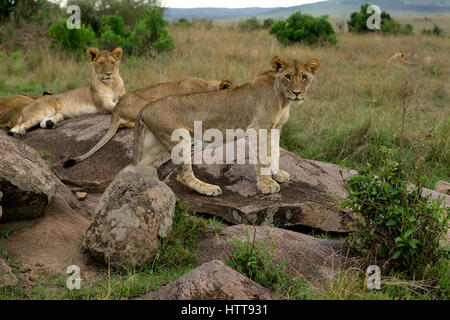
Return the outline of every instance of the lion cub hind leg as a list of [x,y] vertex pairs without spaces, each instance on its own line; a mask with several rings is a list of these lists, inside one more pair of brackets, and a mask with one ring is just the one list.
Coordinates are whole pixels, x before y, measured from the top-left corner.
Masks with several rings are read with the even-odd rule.
[[177,168],[178,171],[177,176],[177,181],[178,181],[189,188],[192,189],[201,194],[209,196],[218,196],[222,194],[222,190],[219,186],[206,183],[196,178],[193,172],[191,164],[180,164]]
[[38,125],[41,125],[41,127],[46,128],[47,124],[46,120],[53,119],[56,115],[56,108],[52,106],[49,106],[43,103],[41,103],[37,100],[36,102],[32,103],[23,110],[21,116],[23,120],[21,123],[18,123],[7,133],[12,136],[17,135],[22,136],[26,134],[26,131]]
[[138,126],[135,130],[135,148],[134,152],[135,156],[135,165],[142,165],[151,166],[157,161],[167,152],[167,148],[163,146],[159,140],[155,136],[148,128],[146,125],[140,122]]
[[51,129],[55,127],[60,121],[64,120],[64,115],[61,113],[56,113],[54,116],[50,117],[45,117],[40,123],[40,127],[42,128]]

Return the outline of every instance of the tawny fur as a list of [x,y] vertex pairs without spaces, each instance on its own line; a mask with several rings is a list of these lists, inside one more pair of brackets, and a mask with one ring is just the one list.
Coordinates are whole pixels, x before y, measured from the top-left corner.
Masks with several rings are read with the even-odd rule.
[[[33,97],[22,95],[17,95],[7,98],[0,98],[0,127],[4,127],[11,128],[15,125],[18,118],[23,109],[29,104],[37,99],[41,97]],[[42,95],[51,95],[54,93],[50,90],[45,90]]]
[[122,48],[116,48],[112,52],[106,51],[100,51],[95,48],[88,48],[87,53],[92,66],[91,84],[83,87],[72,90],[67,92],[40,98],[26,106],[19,115],[16,125],[10,130],[9,134],[13,134],[24,135],[27,130],[39,124],[43,128],[51,128],[65,118],[75,117],[88,114],[103,113],[111,113],[119,98],[126,93],[123,81],[119,73],[119,66],[122,55]]
[[424,65],[429,65],[433,63],[435,59],[434,58],[430,56],[426,56],[422,58],[416,54],[414,53],[406,53],[398,52],[394,54],[387,60],[386,66],[390,66],[392,63],[397,62],[403,65],[409,66]]
[[[169,150],[169,153],[178,142],[171,141],[172,132],[177,129],[186,129],[192,137],[194,130],[194,121],[202,121],[202,131],[212,128],[220,130],[225,135],[225,129],[245,129],[251,128],[256,130],[265,129],[270,133],[270,129],[280,129],[288,119],[290,104],[301,104],[320,64],[319,59],[311,59],[306,63],[302,63],[296,60],[288,60],[275,56],[272,60],[273,70],[261,74],[248,84],[233,89],[207,93],[188,94],[167,97],[148,104],[141,111],[136,122],[134,145],[135,164],[152,165]],[[222,192],[219,186],[208,184],[196,178],[193,173],[191,164],[180,164],[178,168],[177,180],[188,187],[203,195],[219,196]],[[273,176],[262,173],[262,168],[266,169],[271,167],[270,163],[261,164],[257,158],[256,170],[257,187],[263,194],[279,192],[280,187],[277,181],[281,183],[289,180],[289,174],[282,170],[272,172]],[[270,142],[267,150],[270,152]]]
[[93,148],[83,155],[73,159],[70,159],[64,162],[64,167],[70,167],[88,158],[98,151],[112,139],[121,126],[132,128],[135,124],[136,119],[141,109],[149,103],[170,95],[216,91],[232,87],[232,82],[228,80],[219,81],[202,79],[193,77],[190,77],[183,80],[158,84],[143,88],[126,94],[120,98],[112,113],[110,125],[105,135]]

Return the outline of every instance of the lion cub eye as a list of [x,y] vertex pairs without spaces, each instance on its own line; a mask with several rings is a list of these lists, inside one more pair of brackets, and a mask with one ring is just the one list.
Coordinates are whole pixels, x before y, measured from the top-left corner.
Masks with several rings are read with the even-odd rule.
[[113,65],[116,63],[113,61],[110,63]]
[[285,77],[286,79],[291,80],[291,75],[290,74],[286,74]]
[[302,75],[302,80],[305,80],[309,77],[305,74]]

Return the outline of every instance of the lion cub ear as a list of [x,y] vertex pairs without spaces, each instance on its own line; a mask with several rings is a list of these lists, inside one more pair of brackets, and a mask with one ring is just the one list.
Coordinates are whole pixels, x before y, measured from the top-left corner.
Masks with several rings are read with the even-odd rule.
[[99,55],[99,50],[97,48],[91,47],[87,49],[87,53],[90,61],[92,62],[96,60]]
[[306,64],[306,68],[313,74],[315,74],[318,70],[320,66],[320,60],[317,58],[311,58]]
[[274,56],[271,61],[272,68],[276,71],[279,71],[287,66],[287,61],[283,58],[279,56]]
[[233,84],[232,80],[225,79],[224,81],[223,79],[219,85],[219,90],[221,90],[230,89],[234,87]]
[[119,48],[116,48],[111,52],[114,58],[118,61],[120,61],[122,56],[122,48],[118,47]]

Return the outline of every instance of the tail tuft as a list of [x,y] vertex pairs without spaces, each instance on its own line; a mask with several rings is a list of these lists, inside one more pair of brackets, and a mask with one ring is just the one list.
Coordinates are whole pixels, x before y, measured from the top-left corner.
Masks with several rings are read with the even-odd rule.
[[73,166],[78,162],[74,159],[68,159],[70,160],[66,160],[63,164],[63,167],[66,168],[68,168]]

